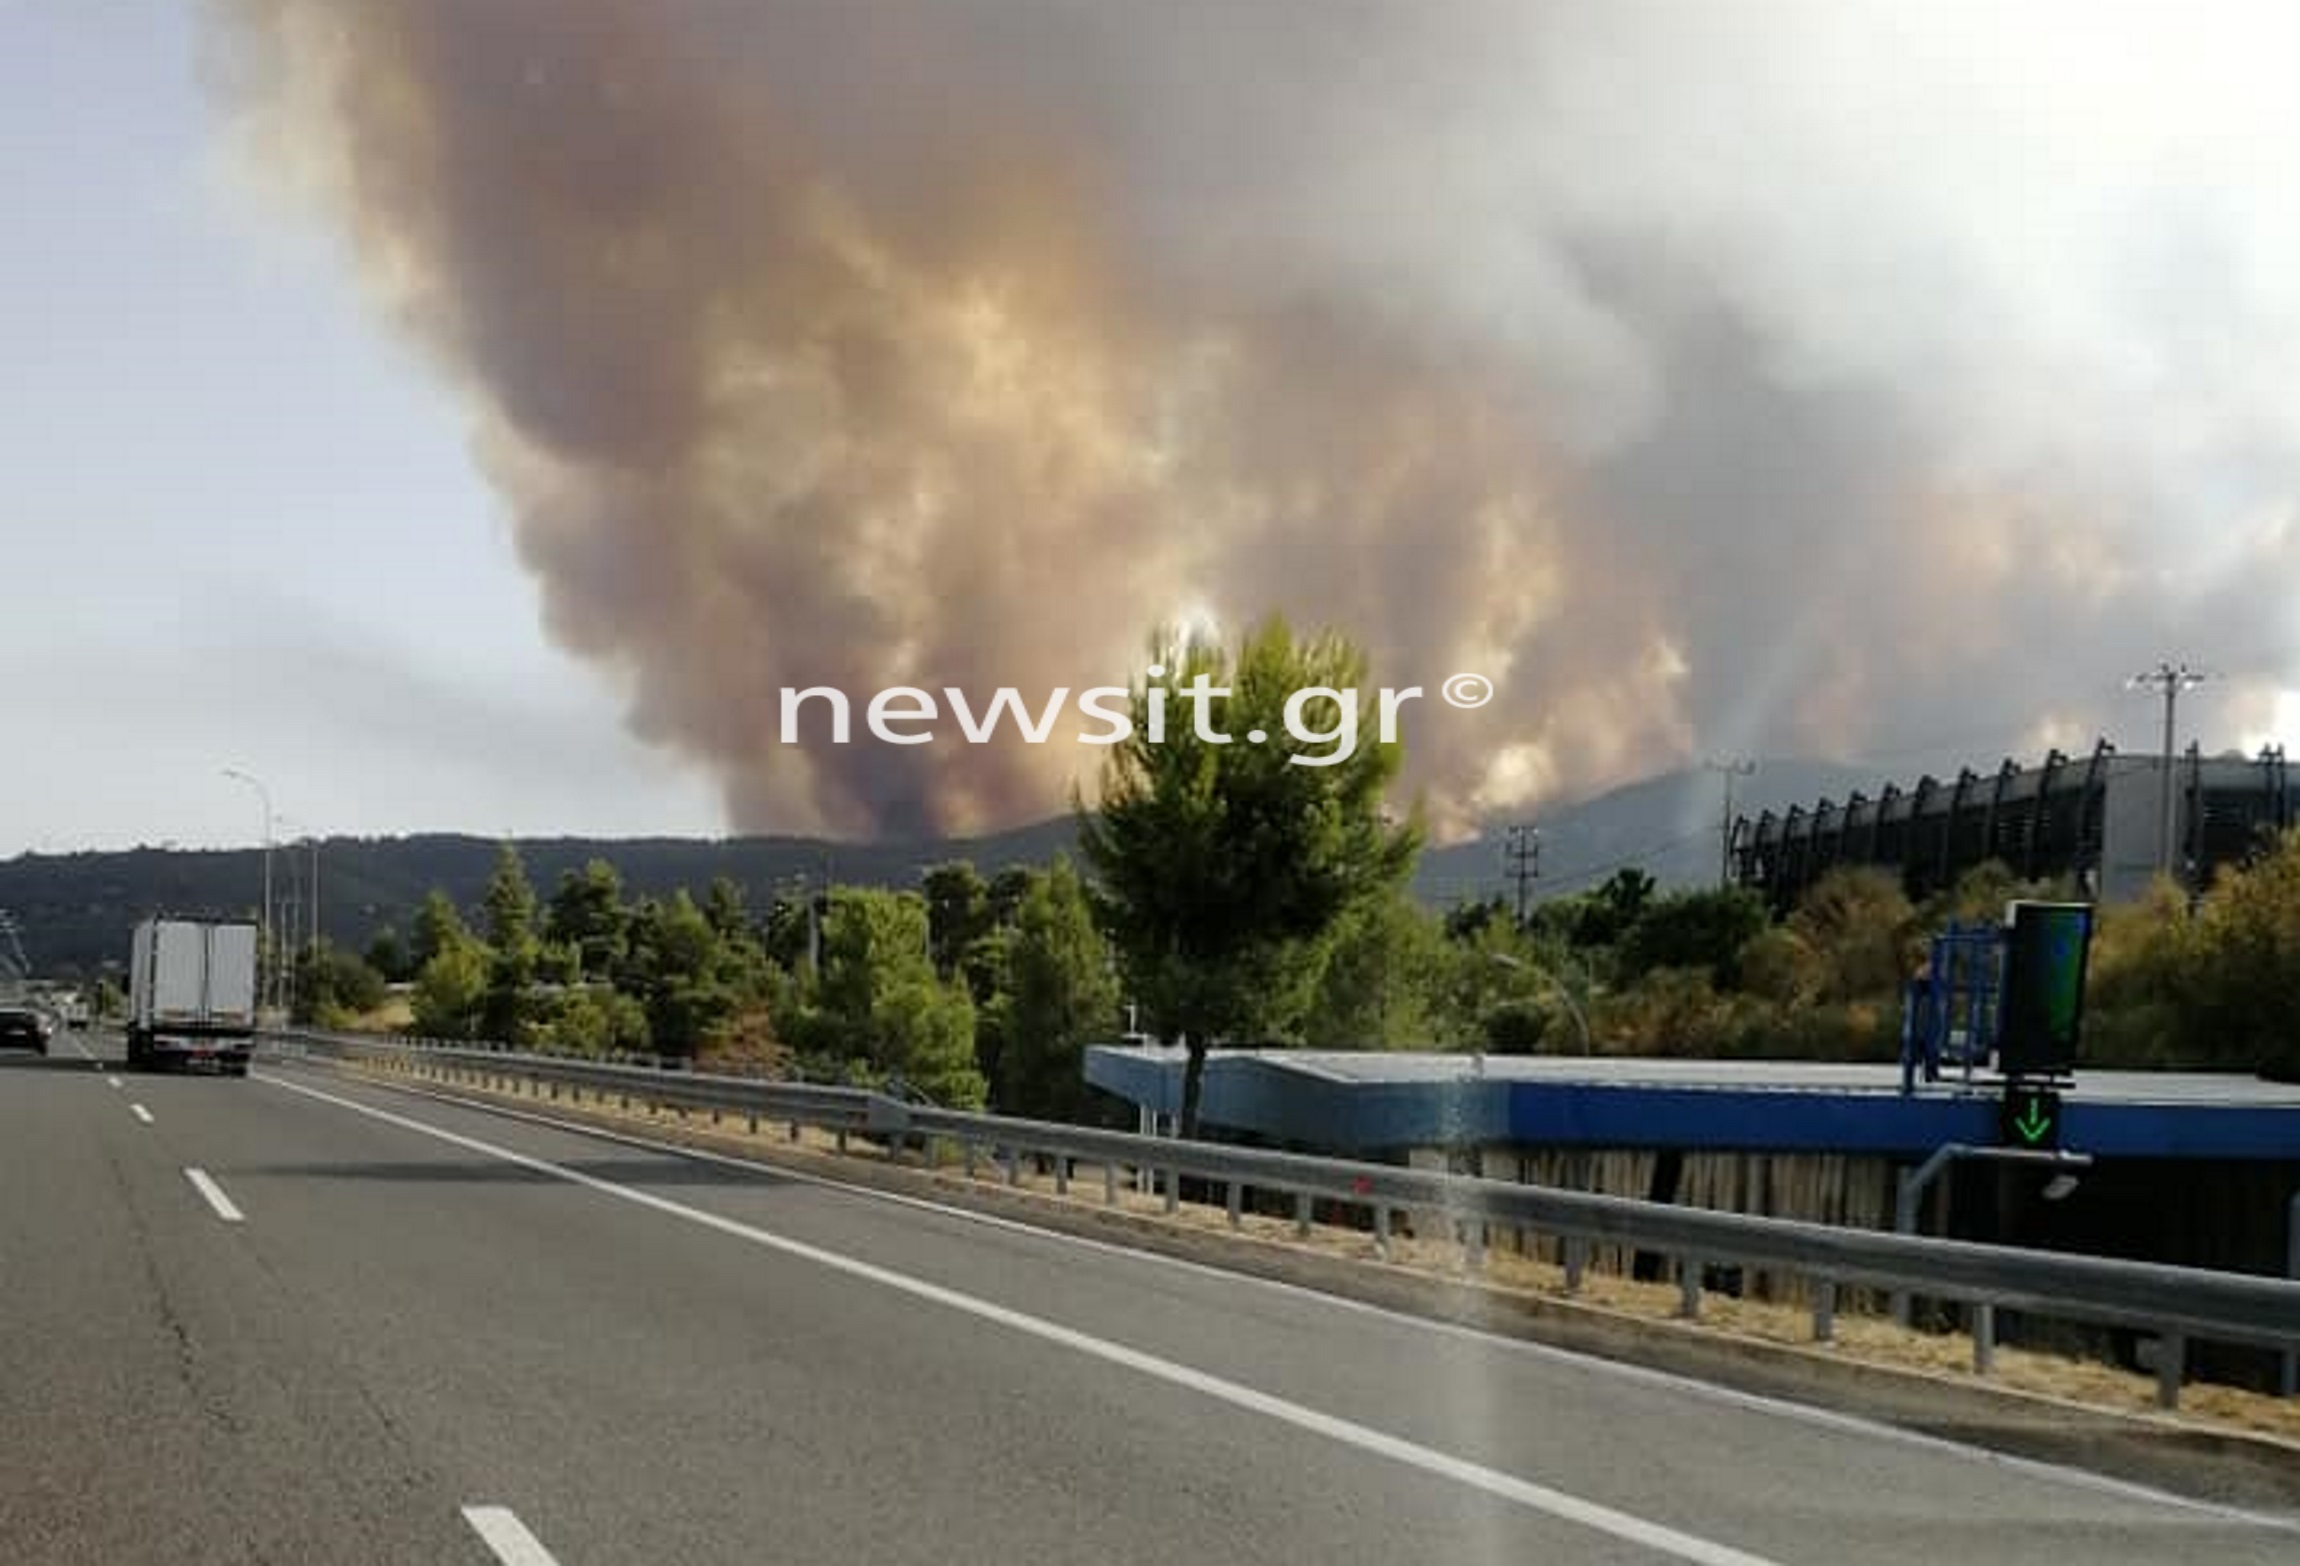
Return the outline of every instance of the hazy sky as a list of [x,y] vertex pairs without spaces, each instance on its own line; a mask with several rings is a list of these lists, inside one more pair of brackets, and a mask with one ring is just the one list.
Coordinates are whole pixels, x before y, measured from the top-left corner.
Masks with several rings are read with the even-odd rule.
[[198,79],[192,8],[132,0],[0,4],[0,181],[12,209],[0,253],[0,470],[10,607],[0,629],[9,674],[8,763],[0,772],[0,852],[173,841],[189,846],[256,841],[262,820],[254,791],[219,775],[232,765],[264,778],[278,813],[323,832],[717,832],[716,789],[628,738],[607,678],[554,649],[541,632],[535,587],[515,561],[499,505],[473,470],[464,408],[378,323],[334,234],[250,184],[226,157]]
[[[413,0],[344,9],[310,0],[0,2],[0,342],[11,764],[0,775],[0,850],[253,841],[258,805],[222,768],[257,772],[298,830],[644,833],[989,826],[1059,804],[1046,756],[775,753],[762,694],[779,682],[1095,684],[1126,676],[1146,618],[1186,608],[1340,619],[1401,685],[1476,667],[1505,683],[1485,725],[1435,731],[1408,759],[1459,821],[1730,750],[1972,761],[2109,738],[2152,746],[2153,711],[2117,681],[2160,655],[2232,667],[2191,709],[2211,749],[2300,731],[2300,208],[2288,166],[2291,21],[2279,6],[1649,4],[946,0]],[[235,155],[226,112],[270,110],[268,150],[320,170],[321,200]],[[228,90],[202,75],[224,16],[276,50]]]

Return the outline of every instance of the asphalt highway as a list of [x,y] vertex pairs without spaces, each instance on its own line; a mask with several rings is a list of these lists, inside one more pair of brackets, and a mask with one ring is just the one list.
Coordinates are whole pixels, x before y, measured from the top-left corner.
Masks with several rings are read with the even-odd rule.
[[971,1215],[359,1083],[319,1064],[264,1062],[251,1079],[129,1076],[60,1039],[52,1060],[0,1057],[0,1559],[10,1563],[563,1563],[1375,1563],[1900,1563],[2287,1563],[2300,1557],[2300,1525],[2234,1512]]

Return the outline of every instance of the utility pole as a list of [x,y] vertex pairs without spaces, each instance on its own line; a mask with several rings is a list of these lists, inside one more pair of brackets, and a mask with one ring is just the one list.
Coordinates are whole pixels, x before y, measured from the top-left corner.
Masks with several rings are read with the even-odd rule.
[[2160,788],[2160,822],[2158,872],[2168,877],[2173,876],[2175,863],[2175,835],[2176,709],[2179,695],[2213,677],[2208,671],[2192,669],[2184,663],[2161,662],[2155,669],[2133,676],[2128,682],[2128,689],[2157,691],[2162,696],[2164,712]]
[[1704,769],[1721,775],[1723,787],[1721,829],[1720,889],[1730,888],[1732,878],[1733,794],[1735,778],[1753,776],[1757,769],[1754,760],[1743,758],[1722,759],[1710,758],[1704,762]]
[[298,980],[298,966],[308,952],[314,984],[319,984],[322,937],[320,927],[320,839],[316,831],[307,832],[303,824],[283,814],[275,816],[273,825],[306,836],[309,849],[309,879],[300,885],[293,850],[288,855],[286,895],[281,899],[282,908],[285,1004],[293,1011]]
[[279,1004],[292,1022],[296,1014],[298,981],[298,959],[301,950],[300,925],[303,902],[293,853],[287,857],[284,886],[279,903],[280,943],[280,964],[277,979]]
[[1506,830],[1505,863],[1515,884],[1516,902],[1516,927],[1521,931],[1526,927],[1530,884],[1538,875],[1540,830],[1529,824],[1512,824]]
[[819,881],[802,872],[802,887],[807,897],[809,944],[809,970],[819,976],[821,972],[824,928],[829,910],[829,880],[828,859],[825,855]]
[[258,795],[263,810],[263,845],[262,849],[263,903],[261,923],[265,982],[259,982],[259,1007],[276,1003],[278,969],[273,920],[272,851],[274,835],[274,817],[270,790],[262,780],[247,772],[236,768],[224,768],[222,775],[250,786]]
[[12,999],[23,992],[31,977],[31,968],[20,939],[20,927],[12,912],[0,908],[0,940],[4,940],[5,946],[0,948],[0,994]]
[[302,949],[301,916],[305,907],[293,838],[301,829],[299,823],[284,813],[275,816],[274,825],[285,835],[282,845],[286,848],[283,885],[278,898],[279,943],[281,1004],[292,1021],[294,1016]]

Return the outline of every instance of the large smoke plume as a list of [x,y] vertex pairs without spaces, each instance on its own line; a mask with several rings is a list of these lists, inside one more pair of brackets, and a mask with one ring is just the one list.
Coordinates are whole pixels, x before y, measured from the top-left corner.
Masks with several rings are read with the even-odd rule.
[[1052,745],[778,745],[776,692],[787,685],[1084,688],[1138,675],[1148,626],[1197,601],[1231,623],[1272,609],[1356,634],[1390,686],[1484,671],[1503,695],[1479,713],[1409,707],[1410,772],[1448,823],[1598,785],[1706,750],[1872,752],[1942,741],[1991,751],[2073,741],[2140,719],[2121,676],[2170,654],[2228,674],[2189,708],[2216,749],[2299,679],[2292,592],[2300,583],[2300,223],[2279,153],[2288,50],[2198,9],[1813,5],[1227,0],[233,0],[220,6],[227,89],[271,163],[294,170],[349,227],[382,299],[472,397],[481,461],[508,502],[555,637],[631,681],[635,729],[714,768],[736,828],[906,833],[987,828],[1042,814],[1100,752]]

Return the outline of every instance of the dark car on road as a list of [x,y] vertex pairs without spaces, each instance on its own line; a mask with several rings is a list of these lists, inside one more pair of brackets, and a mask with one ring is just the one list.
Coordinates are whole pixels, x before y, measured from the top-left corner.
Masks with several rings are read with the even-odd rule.
[[45,1056],[52,1030],[48,1018],[37,1009],[20,1006],[0,1006],[0,1048],[30,1048]]

